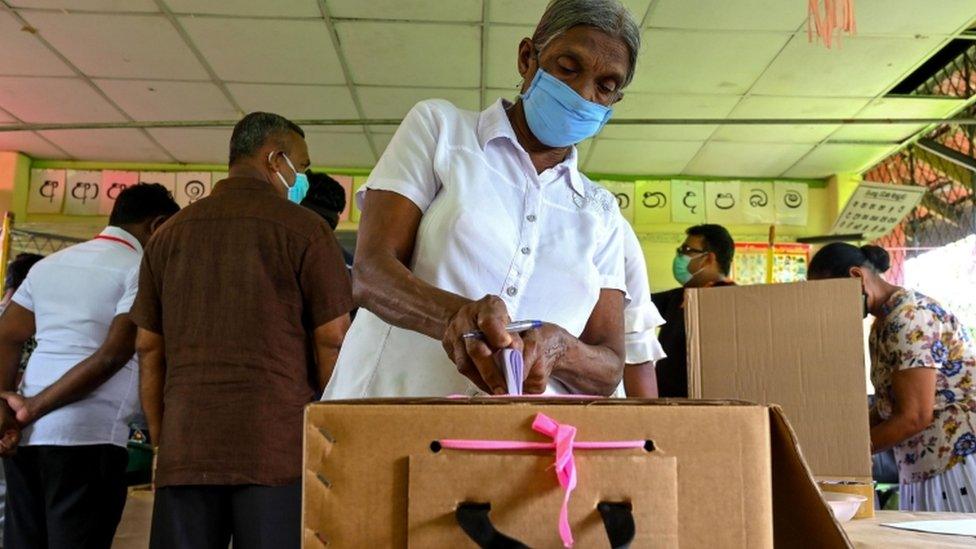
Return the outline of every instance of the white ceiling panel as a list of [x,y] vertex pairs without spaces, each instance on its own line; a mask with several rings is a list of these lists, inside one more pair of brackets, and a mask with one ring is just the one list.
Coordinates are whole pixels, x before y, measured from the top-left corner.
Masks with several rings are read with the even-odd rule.
[[0,124],[6,124],[17,123],[17,120],[13,117],[9,115],[6,111],[0,109]]
[[649,30],[644,33],[643,51],[639,60],[634,82],[629,87],[630,91],[666,93],[688,93],[741,95],[748,90],[790,38],[789,34],[768,32],[735,34],[729,33],[713,34],[693,31]]
[[52,130],[40,132],[45,138],[49,139],[67,152],[73,157],[86,160],[97,161],[156,162],[167,162],[172,160],[141,132],[134,129],[99,129],[95,130]]
[[382,155],[392,139],[394,133],[380,132],[373,132],[373,140],[377,148],[379,154]]
[[[549,0],[490,0],[489,9],[489,21],[496,23],[518,24],[535,26],[541,17]],[[634,16],[636,21],[640,23],[651,0],[621,0]]]
[[[882,97],[871,102],[856,116],[860,118],[939,118],[946,117],[964,105],[964,100],[941,98],[909,97]],[[925,127],[925,125],[880,124],[876,125],[846,125],[830,136],[830,140],[862,140],[885,141],[900,141],[909,137]]]
[[[842,118],[851,117],[867,103],[868,99],[747,96],[733,110],[729,118]],[[835,131],[840,125],[764,125],[732,126],[721,126],[712,137],[713,140],[776,143],[818,143]]]
[[688,29],[740,30],[762,30],[795,32],[807,19],[807,6],[806,2],[758,0],[659,0],[653,4],[647,22],[649,27]]
[[0,77],[0,106],[23,121],[38,123],[105,122],[124,121],[124,116],[80,78],[32,78]]
[[184,14],[210,14],[244,16],[279,17],[321,17],[316,0],[235,0],[231,2],[226,0],[164,0],[173,13]]
[[[741,98],[737,96],[725,95],[670,95],[639,93],[625,93],[624,97],[614,108],[614,118],[621,119],[651,118],[725,118]],[[706,141],[717,126],[690,125],[678,126],[624,126],[611,124],[606,126],[601,133],[602,138],[624,139],[690,141]]]
[[324,22],[317,21],[275,20],[179,17],[179,20],[217,74],[224,80],[242,82],[307,84],[344,84],[345,80],[336,53]]
[[312,161],[317,165],[338,168],[365,168],[372,167],[376,161],[370,149],[365,135],[362,131],[352,132],[313,129],[306,132],[306,139]]
[[926,58],[941,45],[942,40],[929,37],[889,38],[858,36],[844,39],[842,46],[828,49],[818,42],[809,43],[805,33],[798,33],[758,81],[752,91],[757,94],[770,95],[796,95],[850,97],[874,97],[894,85],[898,79]]
[[686,167],[683,173],[691,175],[745,177],[777,177],[792,166],[798,159],[811,149],[811,145],[804,144],[708,142]]
[[347,86],[276,85],[272,84],[228,84],[231,93],[246,112],[261,111],[274,112],[291,119],[314,118],[359,118]]
[[229,152],[229,145],[232,128],[197,128],[187,129],[161,128],[148,130],[156,140],[181,162],[186,163],[203,163],[226,164]]
[[976,18],[976,3],[971,0],[940,0],[921,4],[916,0],[869,0],[856,2],[855,9],[858,35],[881,34],[900,34],[904,35],[927,34],[948,34],[957,32],[962,26]]
[[64,159],[69,157],[33,132],[20,131],[16,132],[0,132],[0,151],[18,151],[26,154],[34,158],[57,159]]
[[135,120],[144,121],[185,120],[217,120],[236,119],[239,115],[217,86],[208,82],[185,82],[133,80],[96,80],[96,84],[119,106]]
[[157,12],[158,8],[152,0],[9,0],[8,2],[12,7],[41,8],[68,10],[103,11],[108,12]]
[[353,79],[356,84],[426,86],[477,87],[480,81],[480,30],[477,26],[441,24],[400,24],[381,22],[337,22],[336,27],[345,56],[350,65]]
[[831,144],[827,143],[819,146],[783,174],[787,177],[804,178],[818,178],[827,177],[835,173],[844,172],[857,172],[868,167],[891,152],[891,148],[883,145],[869,145]]
[[160,79],[207,79],[207,74],[175,29],[162,15],[128,15],[72,14],[49,12],[32,12],[23,15],[58,51],[88,76]]
[[327,4],[333,17],[342,18],[373,19],[389,19],[415,21],[451,21],[480,22],[481,18],[482,0],[450,0],[449,7],[441,2],[432,2],[425,0],[371,0],[367,2],[360,0],[328,0]]
[[682,171],[701,146],[701,142],[648,141],[596,139],[592,145],[593,149],[585,167],[588,171],[619,174],[676,174]]
[[488,86],[493,88],[508,89],[513,89],[521,80],[517,67],[517,55],[519,45],[522,39],[531,36],[533,28],[521,26],[490,26],[487,35],[487,60],[485,70],[485,79]]
[[11,14],[4,12],[0,12],[0,45],[3,53],[0,57],[0,75],[60,76],[70,76],[74,74],[69,67],[58,58],[32,34],[21,30],[21,25]]
[[476,90],[425,88],[408,88],[364,87],[360,86],[357,90],[366,118],[403,118],[416,103],[423,100],[436,98],[448,100],[459,108],[469,110],[480,110],[480,92]]

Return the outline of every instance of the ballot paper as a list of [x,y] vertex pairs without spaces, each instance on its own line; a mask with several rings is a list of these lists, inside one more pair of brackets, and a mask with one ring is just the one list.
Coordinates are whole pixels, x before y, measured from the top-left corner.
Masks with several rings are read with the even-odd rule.
[[494,359],[497,366],[501,369],[504,374],[509,396],[522,396],[522,391],[523,369],[524,369],[522,353],[518,350],[514,349],[502,349],[494,353]]
[[976,519],[958,519],[956,520],[923,520],[881,524],[884,526],[899,529],[938,534],[969,536],[976,536]]

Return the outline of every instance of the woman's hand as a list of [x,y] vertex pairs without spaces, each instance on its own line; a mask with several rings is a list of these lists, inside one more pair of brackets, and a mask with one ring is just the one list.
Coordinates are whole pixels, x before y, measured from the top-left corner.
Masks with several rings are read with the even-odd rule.
[[[505,304],[498,296],[488,295],[480,299],[463,305],[452,317],[442,339],[442,344],[448,356],[456,366],[459,372],[487,393],[499,395],[507,394],[507,388],[504,376],[495,364],[492,355],[497,349],[510,348],[522,349],[522,340],[517,336],[507,332],[504,327],[511,321]],[[462,338],[463,333],[480,331],[484,334],[484,338]]]
[[39,414],[34,402],[31,398],[27,398],[15,392],[1,392],[0,396],[6,403],[14,414],[17,421],[21,427],[25,427],[32,423],[37,419]]
[[562,328],[553,324],[545,323],[539,328],[526,331],[520,334],[523,345],[524,372],[525,378],[522,389],[525,394],[541,394],[546,390],[550,376],[556,364],[561,359],[567,348],[575,339]]

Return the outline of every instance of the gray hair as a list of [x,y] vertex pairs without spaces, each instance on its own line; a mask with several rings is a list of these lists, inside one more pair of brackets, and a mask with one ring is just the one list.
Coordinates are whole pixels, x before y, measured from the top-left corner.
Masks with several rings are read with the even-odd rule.
[[629,85],[634,75],[641,42],[640,28],[630,11],[617,0],[551,0],[540,20],[532,37],[532,41],[539,53],[555,39],[574,27],[582,25],[594,27],[613,37],[621,39],[628,48],[630,65],[623,86]]
[[283,143],[282,136],[289,132],[294,132],[304,138],[305,134],[301,128],[289,120],[277,114],[262,112],[252,112],[241,119],[234,127],[230,143],[229,164],[233,164],[239,160],[253,155],[269,140],[274,139],[276,144]]

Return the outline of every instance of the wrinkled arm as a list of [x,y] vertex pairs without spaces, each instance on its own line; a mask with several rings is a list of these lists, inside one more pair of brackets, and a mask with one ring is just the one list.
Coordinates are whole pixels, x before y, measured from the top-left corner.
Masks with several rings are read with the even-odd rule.
[[937,370],[934,368],[920,367],[896,371],[892,377],[892,399],[893,413],[888,419],[872,427],[870,432],[872,454],[882,452],[919,433],[925,429],[932,423],[934,415]]
[[653,361],[648,361],[640,364],[627,364],[624,369],[624,384],[627,398],[659,398],[659,393],[656,378],[655,365]]

